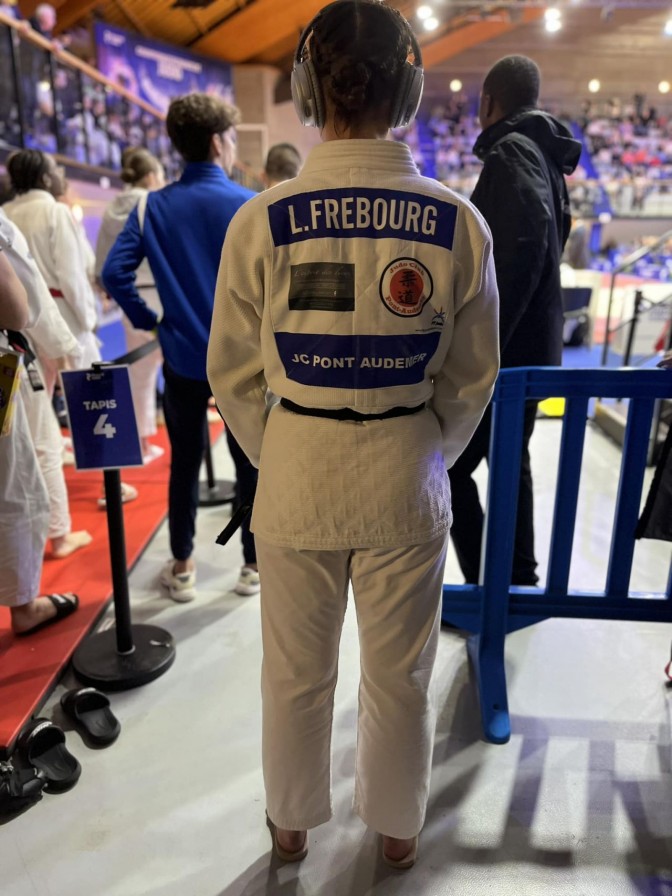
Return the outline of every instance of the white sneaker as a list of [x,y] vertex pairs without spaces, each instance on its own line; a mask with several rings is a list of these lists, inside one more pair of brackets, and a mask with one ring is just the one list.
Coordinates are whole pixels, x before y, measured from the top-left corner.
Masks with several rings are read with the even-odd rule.
[[234,590],[238,595],[249,596],[254,595],[260,591],[260,580],[258,571],[245,566],[241,570],[239,578]]
[[160,576],[160,581],[161,585],[167,588],[169,597],[176,602],[190,602],[196,598],[196,574],[195,569],[179,574],[174,574],[174,567],[175,561],[171,559],[167,561],[162,570]]
[[143,456],[143,464],[146,465],[150,463],[154,460],[164,455],[164,450],[161,446],[154,444],[149,444],[146,452]]

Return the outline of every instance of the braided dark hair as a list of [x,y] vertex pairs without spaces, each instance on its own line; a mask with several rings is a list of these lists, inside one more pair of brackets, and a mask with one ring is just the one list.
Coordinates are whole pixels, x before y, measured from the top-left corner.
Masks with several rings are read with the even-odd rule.
[[26,149],[13,152],[6,161],[6,167],[13,190],[19,195],[33,189],[44,189],[44,177],[50,173],[49,161],[47,155],[40,150],[32,149]]
[[384,118],[392,103],[402,66],[408,58],[411,47],[410,29],[405,19],[394,9],[377,0],[339,0],[323,10],[316,21],[310,40],[310,56],[327,100],[332,104],[337,121],[346,127],[355,125],[372,116]]

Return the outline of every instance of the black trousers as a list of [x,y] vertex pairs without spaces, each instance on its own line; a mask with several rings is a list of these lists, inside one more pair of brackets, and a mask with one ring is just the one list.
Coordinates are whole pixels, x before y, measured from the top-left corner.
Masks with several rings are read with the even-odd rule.
[[[453,515],[451,535],[461,569],[467,583],[478,583],[479,577],[484,516],[476,484],[472,475],[483,459],[488,460],[493,405],[489,405],[469,444],[449,473]],[[512,585],[536,585],[538,581],[534,548],[533,494],[529,450],[529,443],[534,427],[538,402],[526,402],[517,514],[515,525],[515,541],[512,576]]]
[[[171,462],[168,503],[168,515],[171,551],[175,560],[186,560],[191,556],[196,528],[196,516],[198,504],[199,473],[206,445],[207,410],[211,392],[209,382],[184,378],[176,373],[164,362],[165,386],[163,400],[164,415],[171,446]],[[257,472],[227,429],[227,441],[236,469],[236,493],[238,499],[253,498],[256,488]],[[242,528],[242,536],[244,559],[246,563],[256,563],[253,534],[249,531],[249,516]]]

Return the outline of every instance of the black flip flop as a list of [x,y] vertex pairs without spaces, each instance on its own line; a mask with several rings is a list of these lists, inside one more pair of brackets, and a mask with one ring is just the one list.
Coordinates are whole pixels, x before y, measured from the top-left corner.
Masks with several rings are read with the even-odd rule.
[[23,761],[38,770],[46,782],[44,790],[52,793],[66,791],[75,785],[81,775],[81,766],[77,759],[65,747],[65,736],[64,731],[45,718],[39,718],[30,721],[20,734],[17,740],[16,750]]
[[76,611],[79,605],[79,599],[77,595],[72,593],[53,594],[41,595],[50,600],[56,611],[54,616],[25,631],[16,634],[23,637],[31,635],[67,617]]
[[77,725],[80,732],[93,746],[107,746],[116,740],[121,730],[119,722],[110,709],[110,702],[106,695],[91,686],[68,691],[61,699],[61,705],[64,711]]

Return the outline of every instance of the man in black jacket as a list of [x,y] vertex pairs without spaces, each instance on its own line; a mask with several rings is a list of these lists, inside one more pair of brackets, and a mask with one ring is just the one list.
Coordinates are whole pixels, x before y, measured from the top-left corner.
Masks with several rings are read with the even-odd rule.
[[[500,347],[502,368],[535,365],[560,365],[562,358],[563,312],[559,269],[560,257],[570,229],[571,219],[564,175],[574,171],[582,148],[564,124],[537,108],[541,74],[536,64],[525,56],[508,56],[498,61],[485,77],[480,99],[479,118],[483,129],[473,151],[485,163],[471,199],[492,230],[495,266],[500,297]],[[451,535],[466,582],[478,583],[483,522],[483,511],[472,475],[481,460],[488,457],[491,423],[491,405],[464,453],[450,471],[454,519]],[[534,545],[532,482],[528,446],[534,425],[537,402],[529,402],[526,408],[523,451],[512,579],[512,584],[537,585]]]

